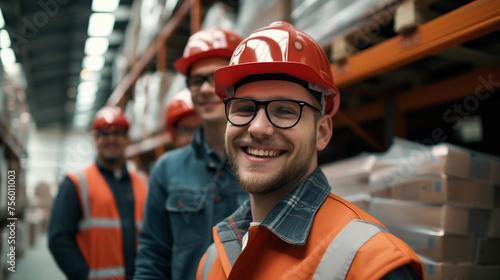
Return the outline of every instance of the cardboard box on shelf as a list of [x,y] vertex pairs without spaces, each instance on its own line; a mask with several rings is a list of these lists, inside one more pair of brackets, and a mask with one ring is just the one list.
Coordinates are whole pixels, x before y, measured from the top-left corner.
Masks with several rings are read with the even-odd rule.
[[494,208],[500,210],[500,185],[495,185],[494,190]]
[[372,197],[370,204],[370,209],[369,213],[389,228],[405,226],[410,227],[419,227],[438,231],[442,231],[444,234],[471,235],[486,235],[490,221],[490,217],[491,211],[482,209],[472,209],[447,205],[433,205],[382,198]]
[[399,227],[395,228],[391,228],[390,232],[398,237],[406,243],[419,255],[436,262],[474,262],[475,258],[475,249],[476,241],[473,236],[455,235],[445,234],[441,231],[427,230],[428,229],[409,227]]
[[355,196],[361,193],[369,194],[369,176],[372,170],[373,165],[377,158],[371,154],[362,154],[351,158],[319,166],[322,170],[327,178],[329,183],[332,187],[332,193],[333,193],[347,200],[351,201],[350,197],[354,195],[354,199],[358,200]]
[[500,210],[496,209],[492,211],[490,216],[489,218],[488,231],[486,236],[490,238],[500,238]]
[[392,188],[391,197],[396,199],[417,201],[434,204],[451,204],[465,207],[487,209],[492,209],[494,202],[494,185],[489,183],[457,178],[444,175],[419,175],[396,183]]
[[471,279],[492,280],[496,280],[500,279],[500,265],[475,265],[471,267]]
[[421,257],[424,269],[424,275],[426,280],[440,280],[449,279],[458,280],[462,280],[481,279],[472,277],[473,264],[469,263],[454,263],[434,262],[425,258]]
[[459,178],[476,180],[481,182],[500,185],[500,176],[496,175],[500,172],[500,158],[470,150],[450,144],[441,144],[433,146],[426,146],[418,143],[400,139],[395,139],[394,143],[386,153],[378,157],[370,177],[370,186],[373,192],[379,192],[383,190],[389,189],[394,185],[418,175],[427,175],[431,174],[438,175],[442,174]]
[[476,252],[475,259],[475,263],[481,265],[500,265],[500,238],[477,238]]

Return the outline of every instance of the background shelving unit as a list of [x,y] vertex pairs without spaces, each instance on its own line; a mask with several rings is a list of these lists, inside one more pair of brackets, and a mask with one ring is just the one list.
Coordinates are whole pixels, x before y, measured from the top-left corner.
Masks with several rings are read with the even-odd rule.
[[[16,226],[16,257],[21,257],[26,245],[26,234],[25,211],[27,206],[26,185],[26,175],[24,163],[27,156],[26,147],[28,138],[29,128],[31,124],[29,117],[29,110],[26,104],[23,86],[23,80],[22,73],[20,68],[4,69],[0,62],[0,105],[0,224],[2,227],[0,234],[0,249],[2,256],[2,260],[6,256],[8,248],[7,243],[5,239],[9,236],[9,228],[7,228],[8,218],[16,218],[15,222]],[[14,189],[15,205],[8,205],[9,200],[9,191]],[[5,260],[0,266],[0,275],[5,276],[7,264]],[[9,187],[9,175],[14,175],[15,188]],[[14,214],[8,213],[8,206],[11,206],[15,210]]]
[[[334,118],[334,136],[328,148],[320,154],[320,162],[327,162],[351,156],[362,151],[385,152],[395,136],[415,140],[432,140],[436,133],[445,133],[440,139],[500,156],[500,150],[489,143],[499,142],[498,125],[490,119],[500,117],[492,104],[499,104],[498,97],[493,92],[500,86],[494,82],[481,87],[481,82],[498,80],[500,69],[499,47],[500,5],[498,1],[475,1],[441,0],[409,1],[393,1],[390,6],[381,8],[359,26],[330,39],[333,44],[325,46],[325,50],[332,53],[332,69],[336,83],[342,94],[341,110]],[[166,71],[172,62],[180,56],[180,51],[169,48],[170,39],[183,34],[183,38],[199,29],[205,12],[214,2],[195,0],[180,3],[171,19],[149,46],[146,52],[134,65],[109,98],[108,103],[123,106],[134,97],[133,86],[144,71],[153,68],[157,71]],[[470,116],[480,116],[484,134],[483,139],[474,143],[461,142],[456,127],[456,120],[452,122],[435,115],[469,99],[476,93],[488,100],[479,100],[480,108],[467,113],[457,121],[468,120]],[[130,146],[127,153],[140,167],[145,168],[168,148],[169,139],[161,134],[146,137]],[[363,29],[370,38],[370,42],[361,46],[352,40]],[[282,11],[281,15],[291,15],[291,1],[277,1]],[[386,12],[385,21],[373,20],[381,11]],[[275,20],[292,20],[288,17]]]

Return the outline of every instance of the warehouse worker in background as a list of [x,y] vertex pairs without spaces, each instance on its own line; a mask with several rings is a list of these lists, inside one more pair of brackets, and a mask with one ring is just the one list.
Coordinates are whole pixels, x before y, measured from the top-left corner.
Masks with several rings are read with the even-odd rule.
[[142,223],[143,209],[147,193],[147,182],[142,181],[136,173],[127,170],[124,151],[130,141],[128,137],[128,130],[130,125],[120,108],[107,106],[98,111],[92,123],[92,132],[97,153],[97,160],[86,168],[75,173],[68,174],[60,186],[52,207],[48,235],[49,248],[59,266],[69,279],[130,279],[134,272],[134,259],[136,255],[137,238],[139,227]]
[[201,124],[201,120],[194,110],[190,91],[186,88],[172,97],[168,102],[166,109],[166,123],[165,130],[172,140],[172,148],[179,148],[191,143],[195,131]]
[[174,67],[182,74],[186,76],[187,87],[190,91],[195,111],[202,120],[202,125],[196,132],[190,145],[167,152],[157,160],[150,175],[149,191],[145,209],[145,218],[143,227],[139,237],[139,246],[134,279],[158,279],[195,280],[197,265],[206,249],[212,242],[212,227],[232,212],[248,199],[248,194],[240,188],[233,173],[227,164],[224,148],[224,134],[227,121],[225,117],[224,105],[215,93],[213,76],[216,69],[228,65],[229,59],[242,38],[235,33],[218,28],[202,29],[190,37],[184,51],[183,56],[174,63]]
[[228,122],[225,143],[228,158],[242,188],[249,192],[251,199],[213,229],[215,244],[211,245],[200,263],[197,278],[202,279],[418,279],[422,276],[422,265],[418,257],[407,245],[390,233],[375,219],[352,204],[333,194],[326,178],[317,164],[317,152],[325,148],[332,137],[332,117],[338,109],[340,100],[338,91],[334,84],[329,62],[322,48],[309,36],[286,22],[275,22],[269,26],[255,31],[238,46],[229,65],[215,72],[215,91],[224,99]]

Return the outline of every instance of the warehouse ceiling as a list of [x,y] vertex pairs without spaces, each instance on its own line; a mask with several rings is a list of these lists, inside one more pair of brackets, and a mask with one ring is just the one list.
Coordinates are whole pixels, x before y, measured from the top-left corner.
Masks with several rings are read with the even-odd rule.
[[[65,126],[71,124],[76,89],[80,81],[80,73],[82,69],[82,60],[84,56],[84,47],[86,40],[92,1],[86,0],[51,0],[43,1],[21,0],[10,1],[2,0],[0,6],[5,22],[5,29],[9,32],[11,43],[15,53],[17,62],[23,66],[27,84],[26,97],[32,117],[38,127],[43,127],[58,124]],[[105,57],[105,64],[101,74],[95,106],[100,106],[105,102],[111,91],[111,83],[112,63],[115,55],[124,38],[124,33],[130,17],[131,5],[134,0],[120,0],[118,9],[114,12],[116,19],[113,32],[109,37],[109,47]]]
[[[89,17],[92,13],[91,0],[0,0],[0,6],[17,60],[24,68],[27,83],[26,94],[29,110],[38,128],[56,125],[71,128],[73,121],[75,97],[82,69],[82,61],[85,55],[84,49],[89,21]],[[418,85],[466,72],[478,67],[499,66],[500,37],[497,31],[439,54],[387,73],[366,79],[343,90],[343,110],[386,97],[388,93],[404,89],[410,89]],[[100,74],[100,80],[93,110],[97,110],[106,102],[116,86],[113,80],[113,64],[123,45],[127,26],[132,15],[134,0],[120,0],[118,9],[114,13],[116,19],[113,32],[109,37],[109,48],[105,55],[105,65]],[[167,49],[167,67],[171,68],[172,61],[181,54],[189,33],[189,17],[184,20],[179,29],[169,41]],[[433,17],[438,17],[472,1],[468,0],[432,0],[430,12]],[[378,29],[379,33],[371,39],[374,43],[381,42],[396,35],[392,29],[392,24],[385,24]],[[215,1],[202,1],[206,8]],[[154,70],[156,65],[149,65],[147,69]],[[361,50],[370,46],[356,46]],[[235,0],[222,1],[234,4]]]

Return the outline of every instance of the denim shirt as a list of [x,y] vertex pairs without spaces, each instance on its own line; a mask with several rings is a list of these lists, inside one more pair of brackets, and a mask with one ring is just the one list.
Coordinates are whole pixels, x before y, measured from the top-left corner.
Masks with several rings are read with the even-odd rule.
[[188,146],[170,151],[161,156],[155,164],[151,172],[142,230],[139,235],[139,246],[134,279],[157,279],[194,280],[199,261],[209,245],[213,242],[212,227],[230,214],[248,199],[248,194],[241,189],[232,171],[229,167],[226,159],[222,160],[207,144],[204,137],[203,129],[200,127],[196,132],[192,143]]
[[[295,245],[304,245],[306,241],[314,220],[315,215],[330,192],[331,188],[323,172],[318,168],[305,180],[300,184],[284,199],[275,207],[271,211],[259,226],[267,228],[283,241]],[[236,210],[230,217],[233,221],[226,219],[217,225],[217,230],[222,243],[239,239],[238,235],[242,236],[247,232],[252,220],[249,200]],[[240,231],[239,233],[235,233],[231,223],[235,223]],[[239,249],[235,248],[238,253],[241,251],[241,243]]]

